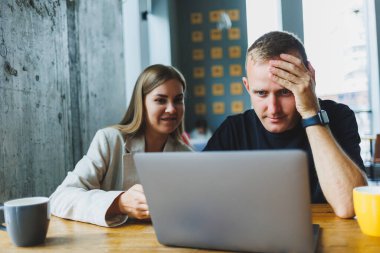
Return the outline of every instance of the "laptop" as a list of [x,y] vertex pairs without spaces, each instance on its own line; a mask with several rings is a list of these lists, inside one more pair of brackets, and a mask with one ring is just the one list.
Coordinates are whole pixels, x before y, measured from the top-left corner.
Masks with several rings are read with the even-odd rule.
[[171,246],[236,251],[259,252],[315,252],[319,231],[319,226],[312,226],[311,215],[307,157],[304,152],[296,150],[288,150],[274,151],[269,151],[184,152],[162,153],[135,153],[134,158],[137,171],[144,189],[150,211],[152,222],[158,241],[162,244]]

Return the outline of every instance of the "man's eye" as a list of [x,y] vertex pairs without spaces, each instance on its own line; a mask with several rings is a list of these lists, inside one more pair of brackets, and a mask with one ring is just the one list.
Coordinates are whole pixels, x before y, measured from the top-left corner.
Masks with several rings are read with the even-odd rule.
[[280,95],[285,96],[290,95],[293,93],[289,90],[287,89],[283,89],[280,91]]
[[260,91],[255,91],[254,93],[261,97],[262,97],[266,96],[267,92],[266,91],[258,90]]

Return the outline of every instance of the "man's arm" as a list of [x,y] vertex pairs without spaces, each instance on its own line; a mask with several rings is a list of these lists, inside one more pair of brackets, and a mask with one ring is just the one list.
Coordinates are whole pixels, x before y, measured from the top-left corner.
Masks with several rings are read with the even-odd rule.
[[[354,217],[354,212],[352,196],[352,191],[354,187],[367,184],[366,178],[359,168],[345,153],[336,141],[328,127],[320,125],[306,127],[306,131],[312,152],[316,170],[321,187],[326,199],[332,207],[337,216],[344,218]],[[315,116],[320,108],[315,92],[314,70],[310,64],[306,69],[301,60],[293,55],[285,54],[280,55],[281,60],[274,60],[270,61],[271,67],[271,79],[292,92],[295,98],[297,110],[303,119]]]
[[306,128],[306,131],[311,148],[316,170],[321,187],[327,201],[333,208],[336,215],[342,218],[349,218],[354,216],[354,212],[352,196],[352,191],[354,187],[364,185],[366,184],[366,177],[360,169],[345,153],[334,138],[330,130],[327,126],[315,125]]

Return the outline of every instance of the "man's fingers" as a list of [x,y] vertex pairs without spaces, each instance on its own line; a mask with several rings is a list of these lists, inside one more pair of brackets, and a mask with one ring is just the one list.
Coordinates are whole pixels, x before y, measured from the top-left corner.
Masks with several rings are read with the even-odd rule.
[[291,91],[293,91],[295,87],[294,83],[291,82],[278,76],[274,74],[270,73],[270,79],[274,82],[278,84]]
[[289,54],[283,54],[285,53],[281,54],[280,53],[280,58],[285,61],[291,63],[300,68],[304,70],[305,68],[305,67],[301,59],[293,55]]
[[274,68],[282,70],[287,73],[291,74],[296,77],[300,77],[304,75],[305,71],[296,66],[294,63],[287,62],[283,60],[270,60],[269,62],[271,66],[271,68]]
[[270,72],[274,75],[281,79],[287,80],[294,84],[297,83],[298,79],[296,76],[291,73],[290,73],[279,68],[274,67],[270,67]]

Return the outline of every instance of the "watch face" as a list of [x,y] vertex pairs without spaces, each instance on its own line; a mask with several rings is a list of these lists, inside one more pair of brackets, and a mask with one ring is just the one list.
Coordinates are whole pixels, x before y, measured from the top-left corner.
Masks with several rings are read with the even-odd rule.
[[323,124],[327,124],[329,123],[329,119],[327,114],[326,111],[322,110],[321,110],[319,114],[320,114],[321,123]]

